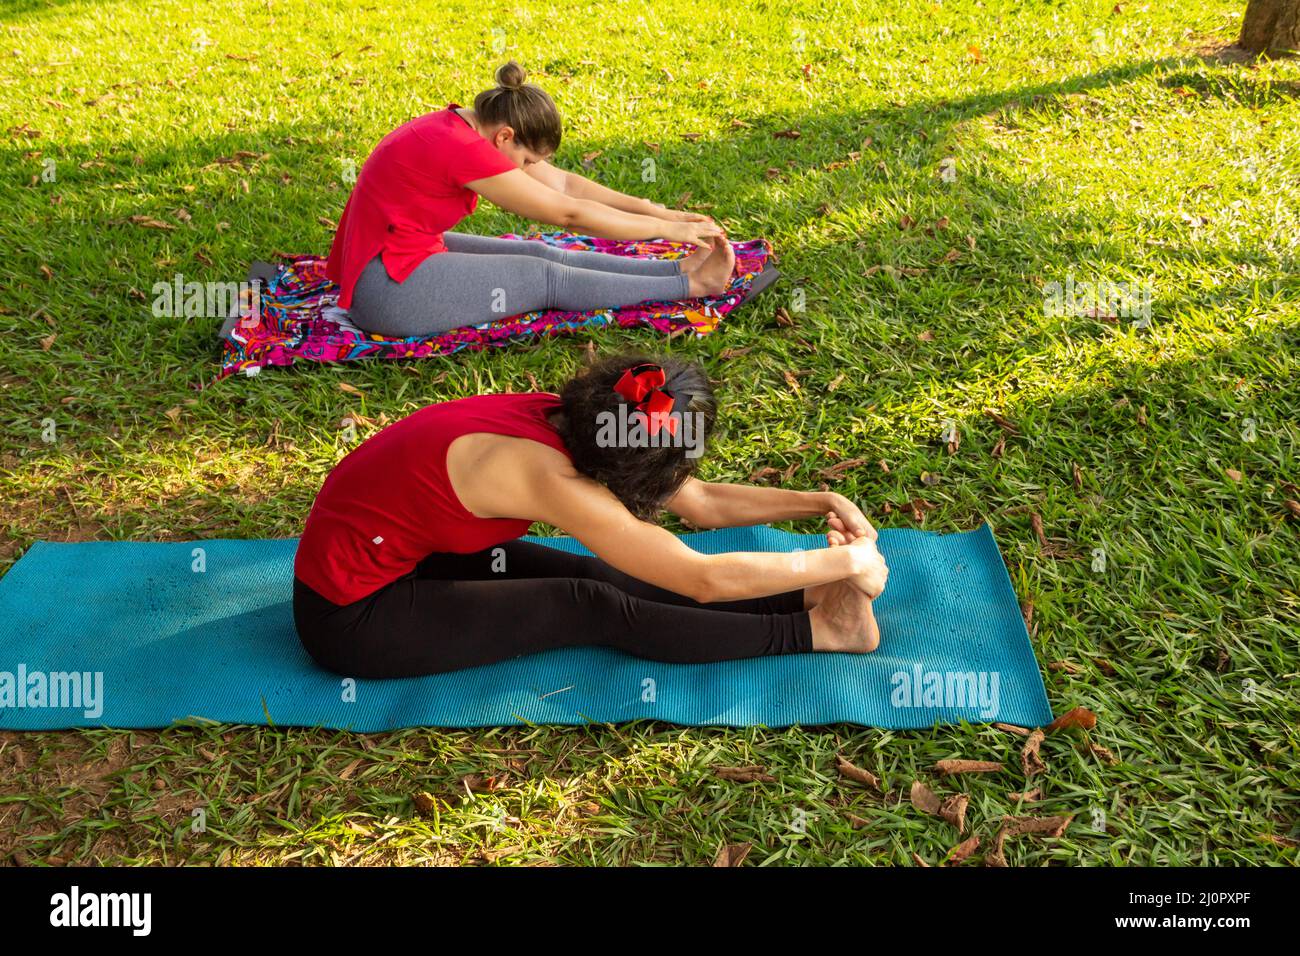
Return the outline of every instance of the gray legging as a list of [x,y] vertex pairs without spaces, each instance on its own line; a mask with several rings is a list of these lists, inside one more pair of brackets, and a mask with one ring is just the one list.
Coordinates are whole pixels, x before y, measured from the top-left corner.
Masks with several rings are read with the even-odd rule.
[[582,311],[619,307],[647,301],[676,301],[688,298],[689,282],[678,261],[628,258],[602,253],[556,249],[541,242],[445,232],[443,238],[448,251],[428,256],[401,284],[390,279],[378,255],[367,265],[355,286],[350,312],[352,321],[363,330],[387,336],[406,337],[435,335],[459,327],[479,324],[538,309]]

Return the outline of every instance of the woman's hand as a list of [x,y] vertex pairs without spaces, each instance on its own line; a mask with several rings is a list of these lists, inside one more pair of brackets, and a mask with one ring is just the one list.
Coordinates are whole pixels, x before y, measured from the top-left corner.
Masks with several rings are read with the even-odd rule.
[[668,209],[656,203],[658,210],[655,214],[660,218],[674,222],[692,222],[715,223],[712,218],[704,215],[688,211]]
[[714,238],[726,236],[724,230],[711,220],[693,221],[673,221],[665,219],[666,229],[663,235],[666,240],[690,244],[702,248],[709,248]]
[[828,523],[832,529],[838,531],[849,539],[865,535],[872,541],[876,540],[877,532],[857,505],[842,495],[832,494],[829,502],[831,510],[827,512]]
[[855,550],[854,565],[859,570],[848,580],[873,600],[883,592],[887,582],[889,571],[883,557],[877,548],[874,540],[864,535],[856,538],[848,538],[840,531],[833,530],[827,534],[828,543],[833,547],[843,546]]

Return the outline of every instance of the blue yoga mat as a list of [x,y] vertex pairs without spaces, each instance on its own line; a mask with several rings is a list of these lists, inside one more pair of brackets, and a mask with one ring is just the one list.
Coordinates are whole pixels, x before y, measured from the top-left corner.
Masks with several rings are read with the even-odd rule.
[[[658,663],[602,648],[561,649],[453,673],[410,679],[349,681],[316,667],[295,638],[290,599],[295,540],[36,543],[0,582],[0,729],[44,730],[82,727],[157,728],[188,719],[376,731],[415,726],[472,727],[529,723],[566,725],[648,718],[691,726],[808,725],[845,722],[898,730],[962,721],[1041,726],[1053,718],[1011,582],[988,526],[972,532],[944,535],[907,529],[882,531],[878,542],[892,569],[887,589],[875,605],[883,639],[879,651],[868,655],[818,653],[690,665]],[[706,554],[737,550],[794,552],[824,547],[824,539],[761,527],[711,531],[683,536],[690,546]],[[568,538],[532,538],[542,544],[585,553],[585,548]]]

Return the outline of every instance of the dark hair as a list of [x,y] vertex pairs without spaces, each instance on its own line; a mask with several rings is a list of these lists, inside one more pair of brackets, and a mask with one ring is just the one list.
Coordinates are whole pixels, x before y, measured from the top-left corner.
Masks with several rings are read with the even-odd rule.
[[549,95],[537,85],[525,83],[526,71],[512,59],[496,71],[497,86],[478,94],[474,101],[474,111],[484,126],[507,125],[514,131],[516,141],[526,148],[542,154],[555,153],[561,141],[562,125],[558,109]]
[[[561,391],[563,414],[557,427],[578,472],[606,486],[636,517],[651,521],[694,471],[716,420],[716,404],[708,376],[698,364],[667,357],[651,357],[633,353],[599,359],[573,377]],[[691,436],[698,448],[691,448],[680,441],[667,441],[648,447],[621,442],[600,442],[602,418],[612,412],[617,417],[620,405],[634,406],[614,389],[628,368],[645,364],[661,366],[667,378],[661,390],[673,395],[675,412],[696,414],[693,420],[703,426]],[[678,433],[685,434],[685,422],[679,422]],[[698,451],[693,458],[687,451]]]

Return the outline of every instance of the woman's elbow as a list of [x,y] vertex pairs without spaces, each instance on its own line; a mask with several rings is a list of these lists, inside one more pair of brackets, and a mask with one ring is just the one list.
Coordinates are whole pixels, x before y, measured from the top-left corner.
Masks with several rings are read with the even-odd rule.
[[581,201],[573,200],[563,204],[556,214],[554,225],[571,231],[577,229],[585,228],[587,224],[585,213]]
[[698,603],[708,604],[728,599],[724,586],[713,566],[707,563],[702,565],[690,578],[685,594]]

